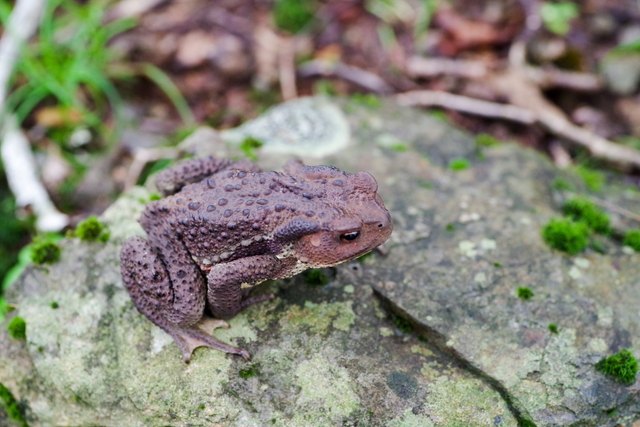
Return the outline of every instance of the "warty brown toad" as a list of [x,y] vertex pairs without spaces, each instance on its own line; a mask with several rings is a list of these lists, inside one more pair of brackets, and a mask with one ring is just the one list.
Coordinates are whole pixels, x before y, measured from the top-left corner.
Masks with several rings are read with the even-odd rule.
[[[251,304],[273,298],[273,294],[249,297],[250,288],[266,280],[290,277],[307,269],[332,266],[363,255],[383,243],[391,234],[393,227],[389,213],[377,192],[377,182],[368,172],[347,173],[331,166],[306,166],[295,160],[287,163],[281,172],[260,172],[256,165],[248,161],[233,161],[209,157],[185,161],[159,174],[155,182],[166,197],[149,203],[139,220],[148,238],[134,237],[126,241],[121,252],[121,271],[124,282],[137,309],[155,324],[171,335],[181,350],[185,362],[189,362],[194,348],[207,346],[251,360],[248,351],[217,340],[203,329],[203,320],[210,315],[217,319],[229,319]],[[215,327],[229,327],[223,320],[213,321]]]

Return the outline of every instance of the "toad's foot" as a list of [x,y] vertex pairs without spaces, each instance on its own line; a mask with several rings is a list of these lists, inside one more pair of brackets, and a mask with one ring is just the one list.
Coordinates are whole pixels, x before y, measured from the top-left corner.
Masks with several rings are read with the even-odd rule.
[[218,327],[229,328],[228,324],[222,320],[207,318],[203,318],[199,323],[191,327],[180,327],[173,325],[165,329],[172,337],[182,352],[184,362],[189,364],[193,351],[197,348],[203,346],[213,348],[228,353],[241,355],[245,360],[250,361],[252,356],[245,350],[220,341],[206,332],[211,332]]

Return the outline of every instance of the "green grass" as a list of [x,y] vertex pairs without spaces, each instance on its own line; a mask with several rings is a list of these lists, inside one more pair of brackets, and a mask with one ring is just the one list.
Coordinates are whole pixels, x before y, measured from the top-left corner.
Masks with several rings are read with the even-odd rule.
[[576,222],[570,219],[566,219],[552,218],[542,230],[542,236],[546,243],[553,248],[574,255],[583,251],[587,246],[589,242],[590,230],[588,226],[583,222]]
[[630,350],[624,349],[617,353],[601,360],[595,366],[596,369],[604,374],[609,376],[626,385],[634,384],[638,370],[638,363]]
[[[68,137],[77,127],[92,128],[96,134],[107,139],[114,139],[117,134],[112,118],[119,124],[123,102],[114,82],[128,80],[136,76],[145,76],[159,86],[173,103],[185,122],[194,123],[193,117],[186,102],[176,87],[164,73],[153,65],[144,63],[137,64],[123,63],[109,43],[113,37],[134,27],[137,23],[132,19],[122,19],[105,23],[106,2],[101,0],[90,0],[82,3],[70,0],[51,0],[46,3],[37,37],[23,48],[11,81],[12,90],[7,99],[7,110],[13,112],[21,122],[34,111],[46,105],[48,109],[67,119],[50,129],[48,135],[63,147],[68,143]],[[1,23],[6,23],[8,15],[4,10],[0,14]]]

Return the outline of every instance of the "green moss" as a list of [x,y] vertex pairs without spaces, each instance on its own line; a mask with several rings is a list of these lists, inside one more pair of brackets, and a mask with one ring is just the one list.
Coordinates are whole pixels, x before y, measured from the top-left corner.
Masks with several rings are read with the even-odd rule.
[[274,5],[272,11],[275,24],[278,28],[293,34],[298,33],[314,19],[314,11],[316,7],[316,1],[312,0],[277,0]]
[[451,170],[456,171],[464,170],[469,168],[470,164],[470,163],[467,159],[461,158],[455,158],[450,161],[447,167]]
[[576,172],[583,180],[588,189],[592,191],[597,192],[601,191],[604,185],[605,181],[605,177],[603,173],[589,168],[585,166],[579,166],[576,168]]
[[9,333],[12,338],[17,339],[26,339],[26,323],[24,319],[20,317],[14,317],[8,325],[7,328]]
[[481,147],[491,147],[496,146],[500,144],[500,141],[494,137],[490,135],[485,133],[483,133],[476,135],[475,140],[475,142],[476,146]]
[[92,215],[83,221],[78,224],[75,231],[75,235],[84,241],[99,241],[106,242],[110,235],[108,231],[107,226],[99,221],[96,216]]
[[27,423],[20,407],[18,403],[12,393],[0,382],[0,404],[4,407],[9,418],[17,423],[22,427],[28,427]]
[[603,234],[609,234],[611,230],[609,223],[610,221],[609,216],[605,214],[602,210],[589,200],[584,198],[575,198],[565,202],[562,208],[564,214],[576,221],[584,221],[593,231]]
[[59,261],[61,254],[61,250],[59,246],[55,243],[50,241],[42,240],[44,241],[34,241],[31,252],[31,259],[34,263],[39,264],[52,264]]
[[390,146],[390,149],[397,152],[403,152],[408,151],[409,147],[406,144],[402,143],[397,143]]
[[593,239],[590,244],[591,249],[596,252],[602,254],[606,254],[607,251],[605,245],[600,241],[596,239]]
[[518,420],[518,427],[536,427],[536,424],[532,421],[528,419],[522,418]]
[[637,252],[640,252],[640,229],[636,229],[627,231],[623,240],[623,244],[632,248]]
[[502,264],[499,262],[495,262],[492,264],[496,267],[502,267]]
[[57,309],[59,308],[59,304],[58,303],[54,301],[55,302],[51,302],[50,307],[53,309]]
[[324,79],[320,79],[314,83],[313,90],[315,94],[321,94],[331,96],[337,95],[337,91],[334,85],[330,80]]
[[455,225],[453,223],[449,223],[445,226],[445,230],[451,232],[455,231]]
[[413,331],[413,328],[411,324],[405,319],[401,317],[397,316],[392,316],[391,320],[392,320],[396,327],[403,333],[409,333]]
[[382,102],[381,98],[373,94],[366,94],[356,93],[351,96],[352,101],[362,105],[373,109],[377,109],[382,106]]
[[323,286],[328,283],[328,279],[326,275],[322,269],[309,269],[304,272],[303,275],[306,281],[309,285],[316,286]]
[[264,145],[262,141],[250,136],[248,136],[241,142],[239,147],[242,152],[246,155],[246,157],[253,161],[257,161],[258,157],[255,151]]
[[552,323],[548,325],[548,329],[551,333],[556,334],[558,334],[558,328],[556,324]]
[[161,199],[162,198],[160,194],[156,192],[153,192],[149,197],[149,201],[156,201]]
[[256,366],[251,366],[245,369],[241,369],[239,372],[240,377],[244,379],[248,379],[258,374],[258,370]]
[[448,123],[449,122],[449,118],[447,114],[447,113],[442,110],[436,109],[428,111],[428,115],[437,120]]
[[595,366],[596,369],[604,374],[612,377],[622,383],[628,385],[634,384],[638,370],[638,363],[630,350],[622,349],[619,352],[601,360]]
[[584,222],[576,222],[570,219],[564,219],[552,218],[542,230],[542,236],[548,245],[558,250],[574,255],[584,250],[589,243],[590,229]]
[[566,180],[562,178],[557,178],[553,180],[552,186],[555,190],[562,191],[575,191],[575,188],[573,184]]
[[357,261],[362,262],[364,262],[373,255],[373,251],[370,251],[357,258]]
[[534,294],[530,288],[526,287],[519,287],[517,290],[517,294],[520,299],[527,301],[531,299],[534,295]]

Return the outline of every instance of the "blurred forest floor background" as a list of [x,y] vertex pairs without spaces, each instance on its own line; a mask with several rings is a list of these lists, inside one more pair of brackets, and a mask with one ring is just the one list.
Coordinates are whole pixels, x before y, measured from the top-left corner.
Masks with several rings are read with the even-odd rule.
[[[0,181],[0,269],[4,291],[30,259],[30,241],[57,238],[91,214],[100,214],[119,194],[180,154],[172,147],[202,123],[220,129],[235,127],[281,101],[316,94],[348,96],[374,109],[384,96],[405,105],[428,107],[438,116],[474,134],[479,145],[509,140],[545,152],[561,168],[573,168],[596,193],[607,180],[616,180],[636,189],[640,186],[640,1],[634,0],[542,1],[538,0],[135,0],[110,1],[94,0],[1,0],[0,4],[3,44],[12,27],[37,26],[35,33],[18,50],[17,60],[0,62],[0,75],[6,75],[4,104],[3,165]],[[34,175],[44,190],[35,202],[21,193]],[[31,3],[41,14],[13,14],[24,3]],[[35,215],[53,215],[54,222],[36,221]],[[0,320],[8,308],[0,293]],[[44,214],[38,203],[49,206]]]

